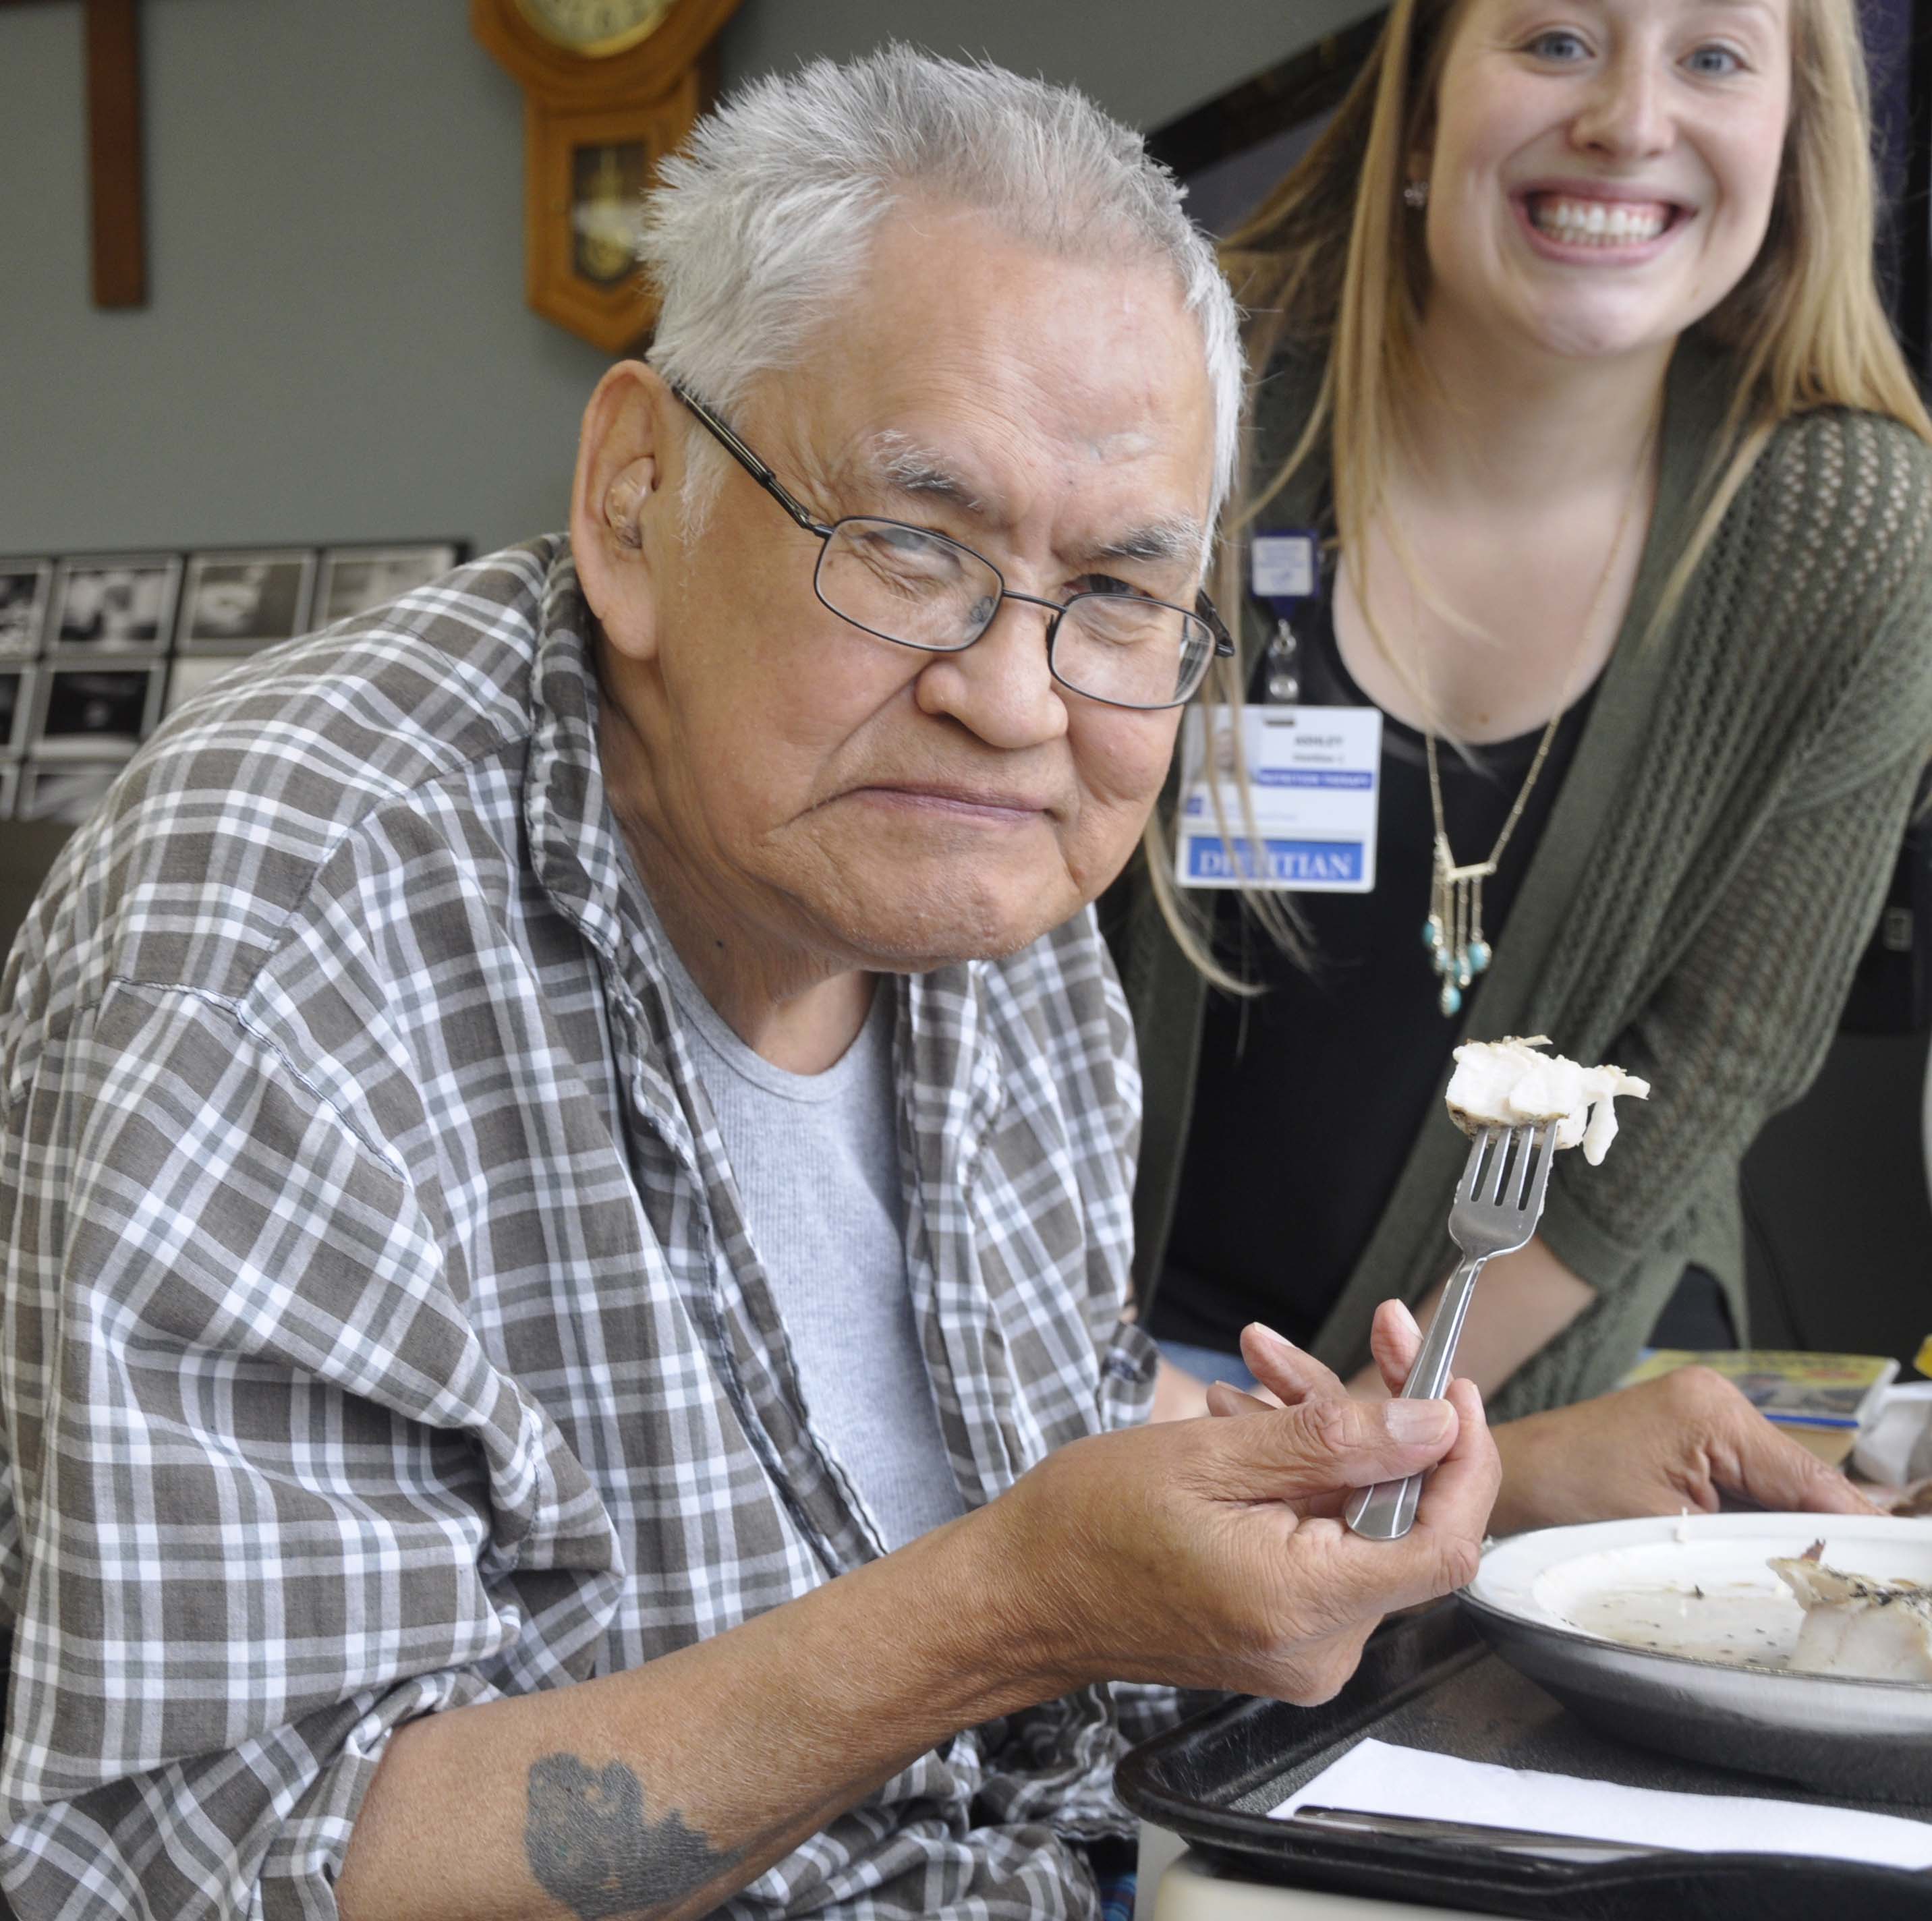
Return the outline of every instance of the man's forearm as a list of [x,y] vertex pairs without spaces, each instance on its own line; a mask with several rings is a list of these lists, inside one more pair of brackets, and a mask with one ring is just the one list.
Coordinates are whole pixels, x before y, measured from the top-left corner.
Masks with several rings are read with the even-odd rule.
[[[508,1917],[628,1921],[706,1914],[847,1807],[956,1731],[1103,1678],[1238,1689],[1294,1701],[1325,1701],[1342,1683],[1376,1617],[1466,1582],[1496,1493],[1496,1457],[1474,1391],[1456,1383],[1446,1404],[1409,1405],[1401,1423],[1352,1401],[1336,1392],[1244,1421],[1181,1420],[1079,1438],[1052,1451],[988,1506],[740,1627],[628,1672],[573,1686],[424,1718],[394,1735],[356,1824],[337,1892],[348,1921],[491,1921]],[[1418,1525],[1401,1542],[1362,1542],[1314,1511],[1338,1507],[1345,1491],[1430,1470]]]
[[705,1914],[848,1807],[956,1730],[1061,1692],[1076,1678],[1052,1672],[991,1573],[998,1521],[989,1509],[934,1531],[898,1552],[727,1632],[628,1672],[557,1690],[428,1717],[398,1731],[364,1800],[337,1889],[345,1921],[488,1921],[494,1917],[658,1917]]

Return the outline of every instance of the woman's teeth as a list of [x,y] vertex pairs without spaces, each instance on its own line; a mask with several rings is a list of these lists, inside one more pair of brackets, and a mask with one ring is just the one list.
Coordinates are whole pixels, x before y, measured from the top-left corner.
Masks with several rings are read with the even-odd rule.
[[1657,203],[1623,203],[1538,195],[1528,202],[1531,220],[1539,232],[1565,244],[1605,247],[1641,243],[1655,238],[1669,223],[1669,208]]

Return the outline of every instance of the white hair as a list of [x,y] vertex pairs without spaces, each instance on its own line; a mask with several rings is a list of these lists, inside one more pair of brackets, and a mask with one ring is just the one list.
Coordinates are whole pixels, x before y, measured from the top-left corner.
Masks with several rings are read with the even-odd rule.
[[[793,73],[757,80],[699,124],[684,151],[665,160],[642,212],[638,256],[662,299],[650,360],[666,378],[728,412],[761,375],[794,367],[852,291],[880,219],[908,196],[943,200],[986,215],[1015,238],[1064,258],[1142,253],[1168,269],[1201,331],[1214,412],[1215,467],[1210,525],[1233,480],[1244,386],[1238,310],[1208,238],[1183,211],[1184,187],[1146,152],[1141,137],[1074,89],[893,44],[846,64],[818,59]],[[688,520],[701,523],[727,457],[699,434],[684,502]]]

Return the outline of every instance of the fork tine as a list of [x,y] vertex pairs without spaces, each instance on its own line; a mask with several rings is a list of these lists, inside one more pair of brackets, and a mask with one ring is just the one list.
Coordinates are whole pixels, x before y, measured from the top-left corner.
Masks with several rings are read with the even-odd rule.
[[1545,1125],[1539,1146],[1528,1206],[1540,1217],[1554,1159],[1558,1125],[1553,1122]]
[[1484,1157],[1492,1139],[1495,1129],[1485,1126],[1473,1137],[1463,1176],[1457,1191],[1460,1198],[1474,1199],[1478,1193]]
[[1528,1181],[1532,1156],[1540,1145],[1540,1137],[1549,1130],[1548,1122],[1540,1126],[1534,1124],[1515,1130],[1519,1143],[1509,1203],[1513,1209],[1520,1210]]
[[1492,1169],[1486,1170],[1486,1173],[1492,1173],[1493,1178],[1487,1181],[1488,1191],[1486,1199],[1492,1206],[1499,1201],[1513,1148],[1520,1149],[1520,1128],[1501,1130]]

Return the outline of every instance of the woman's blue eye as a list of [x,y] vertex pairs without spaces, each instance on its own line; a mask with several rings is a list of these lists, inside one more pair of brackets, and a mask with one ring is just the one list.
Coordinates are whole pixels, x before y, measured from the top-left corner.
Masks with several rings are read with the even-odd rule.
[[1567,62],[1586,56],[1588,50],[1580,35],[1565,30],[1552,30],[1537,36],[1529,44],[1529,50],[1542,58]]
[[1695,72],[1706,77],[1726,77],[1742,70],[1742,61],[1733,49],[1720,44],[1700,47],[1688,57],[1688,63]]

